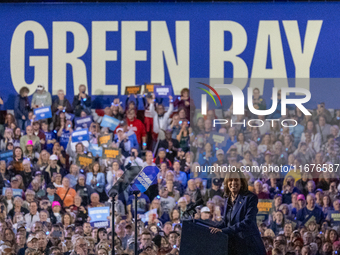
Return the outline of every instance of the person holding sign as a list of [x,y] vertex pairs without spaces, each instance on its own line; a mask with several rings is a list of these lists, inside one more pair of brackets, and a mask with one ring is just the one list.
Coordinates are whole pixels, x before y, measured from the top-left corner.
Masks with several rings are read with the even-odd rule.
[[144,151],[146,148],[146,133],[144,124],[138,119],[135,118],[136,114],[135,110],[130,109],[127,113],[127,121],[128,129],[134,131],[137,137],[138,144],[141,145],[142,143],[142,147]]

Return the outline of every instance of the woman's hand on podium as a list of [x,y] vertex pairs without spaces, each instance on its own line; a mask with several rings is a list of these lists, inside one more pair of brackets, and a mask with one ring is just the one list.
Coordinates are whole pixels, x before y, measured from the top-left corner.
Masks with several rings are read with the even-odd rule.
[[212,231],[210,231],[211,234],[215,234],[219,232],[222,232],[222,230],[218,228],[210,227],[208,228]]

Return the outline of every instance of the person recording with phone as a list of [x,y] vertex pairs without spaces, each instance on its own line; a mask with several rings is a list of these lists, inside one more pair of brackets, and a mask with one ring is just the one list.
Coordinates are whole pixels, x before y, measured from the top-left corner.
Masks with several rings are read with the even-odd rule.
[[231,255],[245,254],[250,255],[265,255],[266,253],[265,248],[263,243],[257,226],[256,217],[258,210],[257,206],[258,202],[257,196],[248,190],[248,185],[247,180],[244,174],[238,170],[237,172],[228,172],[224,180],[224,195],[226,198],[224,212],[224,220],[215,227],[210,227],[211,234],[223,233],[227,235],[229,239],[228,244],[228,254]]
[[130,166],[137,166],[142,167],[143,163],[143,161],[142,159],[138,157],[138,149],[136,148],[132,148],[131,151],[131,155],[125,159],[125,161],[124,166],[127,167],[130,163]]

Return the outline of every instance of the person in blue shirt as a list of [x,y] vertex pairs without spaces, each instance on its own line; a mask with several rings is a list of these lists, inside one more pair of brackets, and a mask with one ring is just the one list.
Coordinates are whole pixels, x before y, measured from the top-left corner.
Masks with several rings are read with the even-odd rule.
[[200,153],[199,156],[198,163],[202,166],[212,166],[215,161],[217,161],[217,159],[213,150],[213,148],[211,144],[210,143],[206,143],[204,148],[204,152]]
[[52,152],[54,144],[57,140],[56,141],[57,135],[56,137],[56,132],[50,131],[49,131],[48,127],[48,123],[45,121],[44,120],[41,124],[41,126],[46,138],[46,148],[45,148],[51,155],[52,153]]
[[304,226],[309,220],[313,220],[313,217],[316,222],[316,223],[320,225],[325,218],[323,211],[317,206],[316,205],[316,200],[314,194],[311,193],[307,195],[307,206],[301,209],[297,212],[297,221],[299,221],[301,226]]
[[[143,214],[147,212],[149,210],[150,200],[148,196],[142,193],[139,193],[137,196],[137,214]],[[130,195],[127,202],[127,205],[128,219],[132,219],[134,217],[135,203],[135,197],[134,195]]]
[[100,170],[100,166],[98,162],[95,162],[86,176],[86,184],[92,187],[100,196],[101,202],[104,200],[105,192],[103,192],[105,187],[105,177],[104,173],[101,173]]
[[187,176],[185,172],[180,171],[181,166],[179,161],[175,161],[173,164],[173,166],[175,177],[174,175],[175,181],[181,182],[180,183],[184,186],[182,187],[186,188],[187,182]]
[[67,146],[73,131],[72,126],[72,122],[68,120],[65,124],[65,127],[61,128],[63,127],[60,128],[57,134],[59,141],[60,145],[66,150]]

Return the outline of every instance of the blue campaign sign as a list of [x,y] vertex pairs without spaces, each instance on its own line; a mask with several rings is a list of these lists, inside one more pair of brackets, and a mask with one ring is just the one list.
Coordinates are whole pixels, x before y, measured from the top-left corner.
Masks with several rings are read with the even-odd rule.
[[154,91],[155,97],[159,98],[160,97],[166,97],[173,96],[173,90],[171,85],[167,85],[163,86],[154,86]]
[[143,168],[141,172],[136,176],[131,186],[132,190],[135,191],[145,192],[157,177],[158,174],[160,170],[155,166],[148,166],[144,168]]
[[[20,198],[22,195],[23,190],[21,189],[12,189],[13,193],[13,197],[19,196]],[[3,188],[2,191],[2,195],[5,196],[6,190],[8,188]]]
[[87,116],[87,117],[80,118],[80,117],[75,118],[75,128],[81,127],[82,128],[89,128],[91,124],[93,121],[91,116]]
[[107,218],[109,215],[110,217],[110,207],[98,207],[94,208],[88,208],[89,216],[91,219],[90,223],[95,222],[100,222],[109,220]]
[[114,131],[119,124],[120,121],[117,119],[113,117],[107,116],[109,115],[104,115],[104,116],[101,122],[101,127],[107,127],[112,131]]
[[43,107],[34,109],[35,120],[40,120],[45,119],[52,118],[52,114],[51,107],[49,106],[47,107]]
[[88,147],[88,151],[92,153],[93,157],[100,156],[98,157],[102,157],[103,149],[103,148],[98,146],[98,144],[90,144],[89,149]]
[[72,142],[77,142],[88,141],[89,139],[89,133],[88,128],[84,128],[86,129],[82,129],[74,131],[73,130],[72,137]]
[[90,224],[91,226],[99,229],[100,228],[109,228],[110,226],[110,221],[102,221],[100,222],[93,222],[91,223],[90,221]]
[[8,151],[0,152],[0,160],[4,160],[8,161],[7,160],[12,158],[13,156],[13,151],[11,150]]
[[70,120],[73,121],[73,120],[75,116],[76,115],[69,113],[67,113],[65,114],[66,120]]

